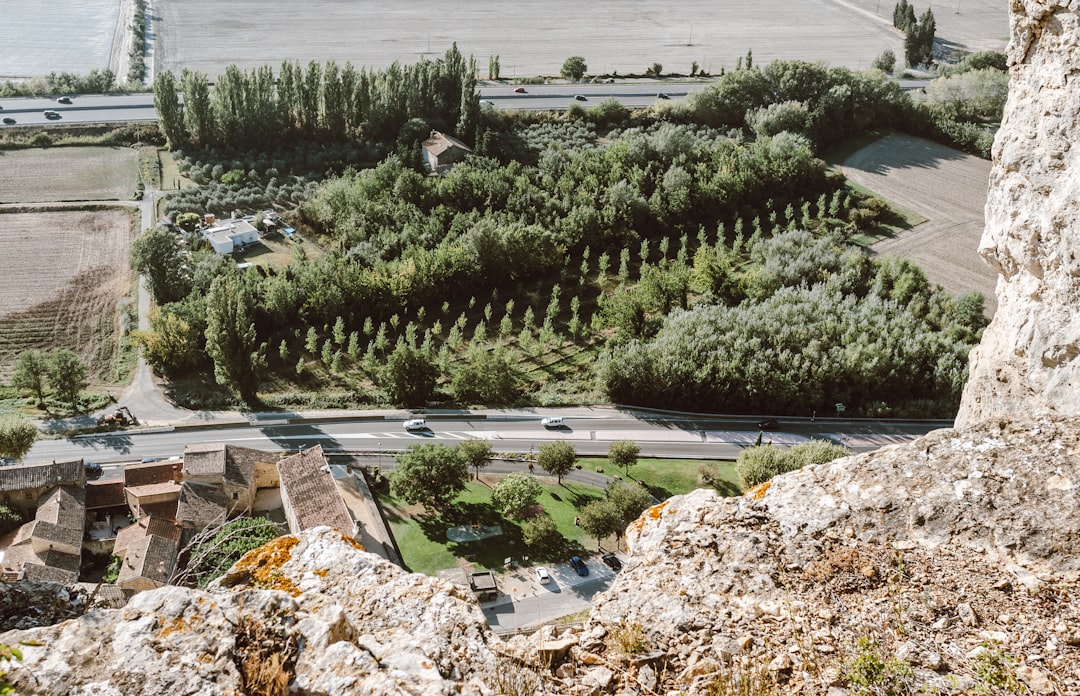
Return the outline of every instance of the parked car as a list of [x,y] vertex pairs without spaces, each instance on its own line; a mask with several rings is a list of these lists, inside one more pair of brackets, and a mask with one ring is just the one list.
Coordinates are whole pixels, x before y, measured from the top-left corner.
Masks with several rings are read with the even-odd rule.
[[520,87],[515,88],[514,92],[517,93],[526,93],[526,88],[522,86],[518,86]]
[[4,119],[3,117],[3,124],[8,125],[14,125],[17,121],[13,118],[9,117],[5,117]]
[[585,101],[589,100],[583,95],[578,94],[580,95],[575,95],[574,98],[577,101]]
[[56,111],[52,110],[45,110],[43,113],[44,117],[51,120],[59,119],[61,118],[60,114]]
[[426,420],[422,418],[417,418],[405,421],[404,428],[407,431],[419,431],[427,429]]
[[72,104],[72,101],[71,97],[67,96],[63,96],[59,98],[58,97],[57,102],[60,104]]
[[538,580],[540,584],[547,584],[551,582],[551,577],[549,572],[546,567],[541,566],[534,569]]
[[779,426],[779,422],[775,419],[767,419],[757,423],[758,430],[776,430]]
[[561,428],[565,426],[563,417],[559,416],[553,416],[551,417],[546,417],[541,420],[542,425],[546,428]]
[[614,571],[617,572],[622,569],[622,563],[615,554],[610,552],[604,554],[601,558],[602,562]]
[[580,577],[588,576],[589,572],[587,567],[583,561],[579,556],[575,556],[570,559],[570,564]]

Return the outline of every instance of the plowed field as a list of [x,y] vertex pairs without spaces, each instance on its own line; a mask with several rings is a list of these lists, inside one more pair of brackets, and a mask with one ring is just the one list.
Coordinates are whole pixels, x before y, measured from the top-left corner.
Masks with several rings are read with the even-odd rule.
[[0,380],[7,381],[16,354],[25,349],[64,347],[74,350],[86,360],[92,375],[107,379],[116,356],[119,331],[118,305],[130,290],[132,276],[129,266],[130,249],[135,231],[131,213],[121,210],[67,211],[0,214],[0,246],[3,250],[3,271],[0,275]]
[[71,147],[67,148],[40,148],[21,150],[0,151],[0,203],[28,203],[43,202],[130,199],[136,187],[138,179],[138,154],[134,149],[118,147]]

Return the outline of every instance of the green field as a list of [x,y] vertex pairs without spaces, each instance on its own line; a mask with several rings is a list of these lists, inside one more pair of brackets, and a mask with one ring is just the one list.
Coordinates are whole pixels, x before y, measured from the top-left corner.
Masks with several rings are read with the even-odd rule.
[[31,203],[92,200],[130,200],[138,186],[139,156],[135,149],[119,147],[81,147],[43,148],[0,151],[0,203]]

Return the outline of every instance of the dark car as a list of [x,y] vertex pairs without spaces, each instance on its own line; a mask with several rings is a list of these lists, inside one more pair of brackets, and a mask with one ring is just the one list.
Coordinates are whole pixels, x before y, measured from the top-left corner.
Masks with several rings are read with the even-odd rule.
[[58,97],[57,102],[61,104],[70,104],[72,103],[72,99],[68,96],[63,96],[59,98]]
[[102,467],[99,463],[93,462],[84,462],[84,469],[87,477],[94,478],[100,477],[102,473]]
[[46,119],[54,120],[62,118],[58,112],[51,110],[44,110],[43,114]]
[[767,419],[757,423],[758,430],[776,430],[779,426],[778,420],[773,419]]
[[656,95],[657,99],[664,100],[669,100],[670,98],[669,94],[663,93],[661,92]]
[[574,98],[577,101],[587,101],[587,97],[583,96],[585,95],[575,95]]
[[3,124],[8,125],[12,125],[16,124],[16,120],[13,118],[9,117],[5,117],[4,119],[3,117]]
[[526,93],[526,91],[525,87],[518,87],[513,91],[516,93]]
[[579,556],[575,556],[570,559],[570,565],[572,566],[579,576],[588,576],[589,572],[587,567]]
[[622,569],[622,563],[615,554],[610,552],[604,554],[601,558],[602,562],[614,571],[617,572]]

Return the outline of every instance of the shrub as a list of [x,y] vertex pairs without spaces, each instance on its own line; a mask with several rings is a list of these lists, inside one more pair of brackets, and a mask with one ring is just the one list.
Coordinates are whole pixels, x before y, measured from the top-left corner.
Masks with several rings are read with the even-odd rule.
[[780,473],[784,473],[798,467],[791,456],[789,450],[767,445],[747,448],[740,453],[736,461],[736,469],[742,489],[745,491],[769,480]]

